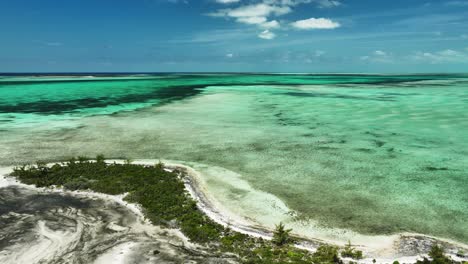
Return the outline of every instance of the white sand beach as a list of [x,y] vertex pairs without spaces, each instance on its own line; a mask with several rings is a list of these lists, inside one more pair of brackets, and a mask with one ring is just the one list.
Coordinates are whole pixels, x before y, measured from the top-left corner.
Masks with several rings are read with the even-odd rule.
[[[252,236],[272,239],[272,227],[262,226],[259,222],[234,213],[219,203],[206,189],[204,175],[189,166],[176,161],[160,160],[136,160],[132,164],[153,165],[161,161],[170,170],[178,169],[186,174],[185,185],[192,198],[196,200],[199,208],[214,221],[224,226],[228,226],[235,231]],[[456,256],[457,249],[468,249],[468,247],[452,241],[438,239],[418,234],[398,234],[389,236],[375,236],[377,237],[359,235],[360,242],[356,247],[363,251],[366,257],[358,263],[373,263],[374,258],[379,263],[392,263],[395,259],[402,263],[413,263],[418,259],[422,259],[432,243],[442,243],[449,251],[450,256],[455,260],[465,260]],[[114,223],[109,223],[107,228],[118,231],[123,231],[129,228],[145,232],[161,232],[160,229],[150,224],[144,217],[143,211],[139,205],[123,201],[126,194],[120,195],[110,195],[86,191],[68,191],[61,188],[39,188],[21,183],[6,175],[12,171],[12,167],[0,168],[0,188],[11,186],[17,186],[36,190],[48,193],[62,193],[80,197],[100,199],[117,203],[125,207],[138,217],[138,223],[130,227],[120,226]],[[44,222],[38,222],[39,233],[45,238],[39,243],[31,246],[24,251],[19,251],[14,258],[35,263],[51,256],[76,240],[78,231],[74,234],[54,232],[48,229]],[[132,249],[138,246],[135,242],[120,243],[110,248],[96,259],[96,263],[126,263],[126,257],[132,254]],[[301,239],[296,246],[313,252],[321,243],[343,244],[335,241],[330,241],[323,237],[309,237],[295,230],[293,234]],[[185,236],[178,230],[167,230],[174,236],[186,247],[201,250],[197,245],[191,244]],[[243,188],[250,192],[256,191],[246,183],[242,183]],[[12,257],[2,256],[0,252],[0,259],[4,259],[5,263],[11,263]],[[282,204],[278,207],[279,212],[288,212],[286,205]],[[123,160],[106,160],[110,163],[123,163]],[[416,246],[420,252],[408,248]],[[29,255],[29,251],[39,253]],[[271,195],[258,193],[254,195]],[[277,197],[276,203],[281,202]]]

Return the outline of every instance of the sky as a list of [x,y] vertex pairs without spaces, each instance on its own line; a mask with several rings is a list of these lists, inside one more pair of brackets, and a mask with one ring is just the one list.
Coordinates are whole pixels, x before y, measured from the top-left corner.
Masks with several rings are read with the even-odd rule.
[[290,0],[0,0],[0,72],[304,72],[403,73],[426,72],[468,72],[468,0]]

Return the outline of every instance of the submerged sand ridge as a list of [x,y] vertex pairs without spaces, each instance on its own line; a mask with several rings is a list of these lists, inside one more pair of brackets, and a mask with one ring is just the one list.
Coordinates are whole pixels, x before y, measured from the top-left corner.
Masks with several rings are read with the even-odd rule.
[[[122,200],[122,196],[115,196],[84,192],[63,192],[58,189],[42,189],[24,185],[3,176],[0,180],[0,194],[7,198],[9,192],[19,193],[21,198],[27,200],[30,194],[48,196],[47,199],[57,199],[62,202],[54,212],[58,217],[64,215],[77,223],[68,225],[72,230],[56,230],[55,218],[47,215],[44,220],[37,220],[34,230],[39,236],[25,252],[16,249],[24,247],[19,244],[0,249],[0,259],[10,263],[14,260],[23,260],[33,263],[46,259],[64,258],[64,252],[69,252],[67,256],[72,262],[78,260],[71,252],[80,247],[85,250],[89,245],[82,246],[78,241],[87,235],[95,237],[90,242],[101,243],[103,250],[94,249],[87,259],[95,259],[95,263],[105,263],[109,261],[113,263],[129,263],[137,257],[151,263],[158,259],[151,255],[151,249],[157,248],[163,252],[169,251],[169,255],[174,254],[178,247],[186,247],[197,249],[190,245],[181,234],[176,232],[167,240],[167,233],[145,222],[137,205],[128,204]],[[450,241],[414,234],[403,234],[388,236],[366,236],[341,230],[318,230],[315,234],[309,231],[317,228],[313,223],[295,222],[291,212],[282,201],[270,194],[255,190],[247,183],[237,178],[237,187],[251,198],[263,199],[265,208],[273,207],[266,210],[258,208],[246,208],[246,210],[259,210],[266,218],[284,222],[295,229],[295,235],[302,237],[302,241],[296,246],[313,251],[321,242],[343,244],[344,239],[349,239],[365,252],[367,258],[359,263],[372,263],[372,259],[377,259],[377,263],[387,263],[397,259],[403,263],[413,262],[429,251],[431,245],[435,243],[443,244],[449,251],[455,260],[463,260],[455,256],[459,249],[468,249],[466,246]],[[259,223],[257,219],[251,218],[232,212],[228,204],[223,205],[213,194],[207,191],[206,184],[211,181],[223,181],[234,182],[229,177],[238,177],[235,173],[222,168],[189,162],[162,160],[169,169],[180,169],[187,173],[186,187],[204,213],[217,222],[242,233],[270,239],[272,226]],[[74,219],[73,214],[90,218],[87,214],[95,208],[102,207],[106,208],[99,217],[84,220]],[[100,235],[102,228],[118,233],[119,235],[102,239]],[[100,219],[112,208],[114,202],[118,202],[112,219]],[[136,160],[135,164],[153,165],[161,160]],[[10,212],[1,218],[9,220],[13,216],[19,216],[14,212]],[[85,203],[90,199],[96,204],[75,204],[80,202]],[[0,170],[5,176],[12,168]],[[111,160],[107,162],[123,163],[123,160]],[[343,238],[333,240],[338,234],[342,234]],[[114,242],[105,247],[103,241]],[[44,215],[32,215],[30,217],[44,217]],[[12,230],[4,229],[6,235]],[[146,235],[137,234],[144,230]],[[40,252],[40,254],[29,254],[32,252]],[[172,257],[164,254],[168,259]],[[86,209],[86,213],[80,212]],[[114,220],[120,217],[124,219]],[[93,222],[92,226],[87,222]]]

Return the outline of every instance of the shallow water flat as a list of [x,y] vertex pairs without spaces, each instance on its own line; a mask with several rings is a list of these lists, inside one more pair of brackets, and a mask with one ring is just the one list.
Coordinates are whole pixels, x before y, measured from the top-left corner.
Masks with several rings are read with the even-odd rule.
[[[273,225],[276,219],[266,222],[261,211],[249,210],[257,201],[242,188],[235,188],[239,180],[247,182],[253,189],[272,194],[282,200],[294,214],[289,223],[304,223],[303,233],[307,233],[307,227],[346,230],[364,234],[381,235],[409,232],[428,234],[468,243],[468,167],[468,75],[416,75],[408,76],[366,75],[302,75],[216,74],[194,75],[166,74],[157,75],[86,78],[63,78],[12,77],[0,79],[0,164],[7,165],[34,161],[38,159],[55,160],[77,155],[92,155],[102,153],[109,157],[150,158],[163,158],[221,167],[238,174],[240,177],[229,177],[218,172],[207,179],[208,190],[223,204],[233,211],[267,225]],[[264,210],[273,212],[278,209],[272,206]]]

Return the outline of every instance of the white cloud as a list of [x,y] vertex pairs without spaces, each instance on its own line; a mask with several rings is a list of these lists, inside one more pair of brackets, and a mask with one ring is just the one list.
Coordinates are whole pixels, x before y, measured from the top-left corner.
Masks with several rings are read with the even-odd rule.
[[277,35],[269,30],[274,29],[281,27],[277,20],[272,20],[268,21],[268,16],[280,16],[288,13],[292,11],[290,7],[286,5],[277,5],[262,3],[259,4],[247,5],[235,8],[221,9],[214,13],[208,14],[216,17],[221,17],[234,18],[237,22],[246,24],[255,25],[264,30],[257,36],[263,39],[273,39]]
[[379,50],[378,50],[374,52],[375,55],[380,56],[387,56],[387,53],[383,51]]
[[241,17],[237,18],[237,21],[242,23],[249,24],[261,24],[266,22],[267,21],[266,17],[259,17],[253,16],[251,17]]
[[380,63],[392,63],[394,62],[394,58],[392,54],[381,50],[376,50],[370,55],[362,56],[361,55],[360,60],[364,61]]
[[224,4],[230,4],[239,2],[241,0],[216,0],[217,3]]
[[[281,28],[280,24],[276,19],[270,19],[274,16],[282,16],[292,12],[294,7],[298,5],[311,3],[315,4],[320,8],[332,7],[342,5],[338,0],[257,0],[255,1],[248,1],[249,4],[242,4],[236,7],[220,9],[207,15],[215,17],[222,17],[232,19],[237,22],[250,25],[254,25],[263,30],[258,36],[264,39],[272,39],[277,35],[269,30]],[[305,20],[297,21],[291,24],[294,27],[300,29],[330,29],[340,27],[340,24],[329,19],[323,18],[313,18]],[[219,3],[224,4],[243,2],[239,0],[212,0]]]
[[460,51],[450,50],[452,49],[441,50],[443,51],[433,52],[417,52],[409,58],[417,62],[422,62],[434,64],[449,63],[468,63],[468,53]]
[[234,56],[234,54],[230,53],[226,54],[226,57],[229,58],[233,58]]
[[464,64],[468,64],[468,48],[465,50],[459,50],[447,49],[439,51],[433,52],[427,52],[419,51],[409,55],[396,56],[392,53],[380,50],[377,50],[368,55],[362,56],[359,59],[362,61],[376,63],[406,63],[429,64],[448,64],[453,63]]
[[332,20],[325,18],[311,18],[309,19],[301,20],[291,23],[291,25],[295,28],[303,30],[314,29],[333,29],[337,28],[341,26],[340,23],[332,21]]
[[265,30],[261,32],[258,36],[260,38],[268,40],[274,39],[277,36],[274,33],[268,30]]
[[341,2],[332,0],[320,0],[319,2],[318,0],[319,7],[322,8],[329,8],[336,7],[341,5]]
[[305,4],[314,3],[320,8],[327,8],[336,7],[341,5],[341,2],[336,0],[264,0],[265,3],[272,4],[281,5],[296,6],[301,4]]
[[286,14],[292,11],[289,6],[282,6],[270,5],[262,3],[258,4],[241,6],[237,8],[229,9],[222,9],[208,15],[219,17],[230,17],[234,18],[247,17],[267,17],[271,15],[275,15],[278,16]]
[[266,22],[265,22],[261,24],[260,23],[260,27],[264,28],[265,29],[275,29],[280,27],[280,25],[278,21],[274,20]]

